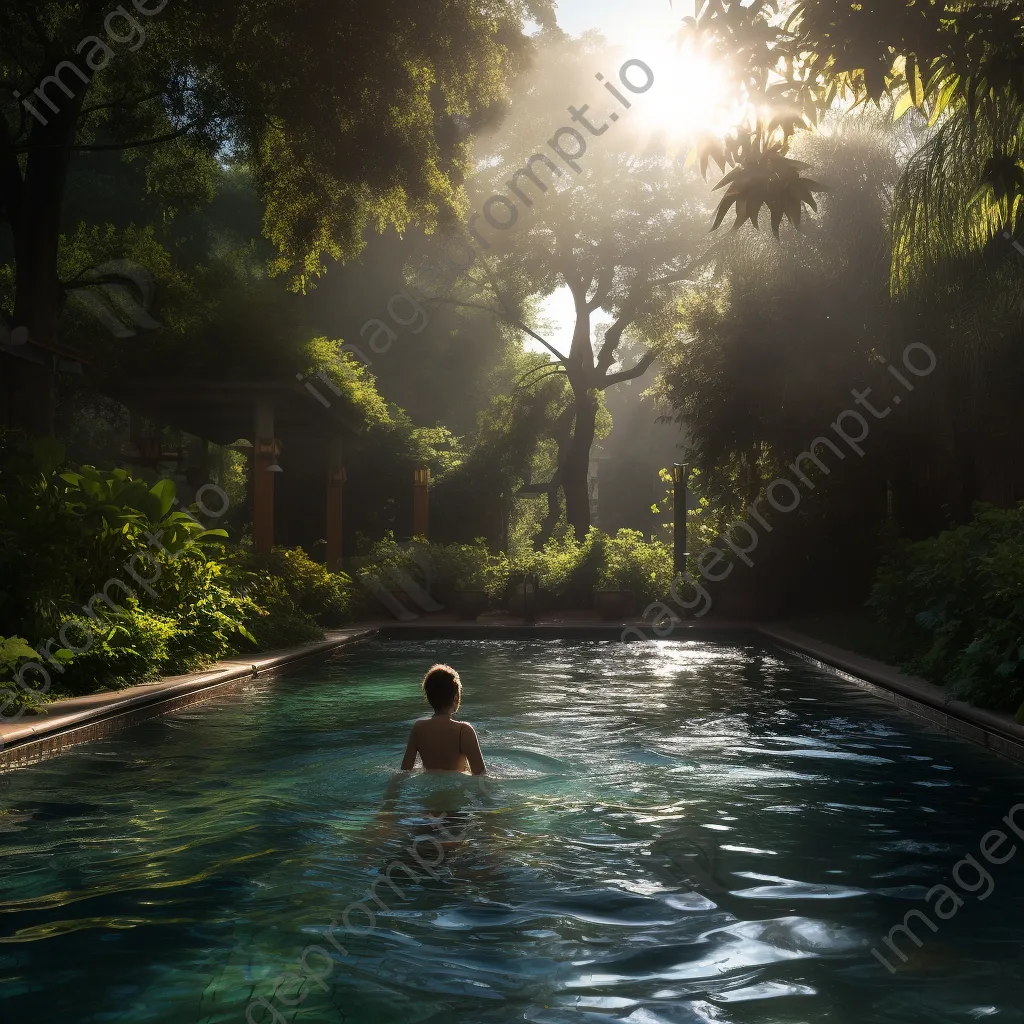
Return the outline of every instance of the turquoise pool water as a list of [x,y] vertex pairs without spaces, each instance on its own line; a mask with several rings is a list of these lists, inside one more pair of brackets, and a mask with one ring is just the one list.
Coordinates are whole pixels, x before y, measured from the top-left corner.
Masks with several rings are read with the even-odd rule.
[[[1024,849],[1002,867],[985,863],[994,887],[985,901],[955,884],[950,871],[1024,796],[1023,771],[974,747],[932,733],[857,686],[753,643],[663,642],[653,647],[589,641],[437,641],[369,643],[338,657],[0,778],[0,1018],[5,1022],[153,1022],[177,1024],[259,1021],[600,1024],[733,1024],[1024,1021]],[[476,725],[493,776],[484,787],[467,778],[396,775],[409,724],[422,711],[417,679],[435,659],[457,664],[467,687],[462,714]],[[951,886],[964,904],[934,931],[915,925],[924,945],[898,940],[910,956],[903,964],[881,941],[940,882]],[[878,948],[899,968],[892,974],[870,954]],[[323,936],[331,922],[343,955]]]

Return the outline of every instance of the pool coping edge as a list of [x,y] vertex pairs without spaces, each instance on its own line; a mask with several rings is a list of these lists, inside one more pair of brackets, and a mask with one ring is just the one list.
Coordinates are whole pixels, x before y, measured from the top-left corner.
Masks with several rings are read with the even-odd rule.
[[925,720],[950,734],[990,750],[1017,763],[1024,764],[1024,728],[1009,715],[979,708],[951,698],[944,689],[922,678],[908,675],[882,662],[834,646],[788,628],[763,625],[756,627],[759,633],[773,642],[822,668],[838,674],[884,698],[902,710]]
[[329,632],[325,640],[245,658],[228,659],[205,670],[130,688],[136,693],[117,699],[117,690],[106,696],[112,698],[81,710],[61,711],[60,704],[67,706],[77,700],[59,701],[47,706],[58,713],[41,715],[15,727],[0,727],[0,773],[17,769],[53,756],[80,744],[104,738],[145,720],[165,715],[212,698],[231,687],[274,675],[297,662],[330,653],[373,636],[378,632],[372,627]]

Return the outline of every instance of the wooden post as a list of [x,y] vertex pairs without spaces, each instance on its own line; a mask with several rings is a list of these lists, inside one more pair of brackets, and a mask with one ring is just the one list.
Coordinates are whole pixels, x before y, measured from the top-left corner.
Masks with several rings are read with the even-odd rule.
[[686,573],[687,515],[687,488],[688,466],[684,464],[674,464],[673,469],[674,495],[673,507],[674,511],[674,571],[682,573]]
[[429,494],[430,472],[429,468],[416,468],[414,472],[413,534],[413,536],[427,539],[429,535]]
[[326,566],[329,571],[340,571],[343,554],[342,532],[343,524],[343,491],[346,478],[343,463],[343,445],[341,439],[328,443],[328,471],[326,517]]
[[274,487],[276,474],[268,469],[274,462],[274,410],[271,401],[258,399],[255,407],[253,460],[252,464],[253,524],[254,551],[258,554],[270,554],[274,541]]

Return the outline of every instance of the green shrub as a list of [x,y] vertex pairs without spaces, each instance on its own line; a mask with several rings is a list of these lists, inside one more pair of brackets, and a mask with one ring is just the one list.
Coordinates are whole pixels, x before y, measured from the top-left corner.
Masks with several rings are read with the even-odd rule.
[[419,538],[407,544],[396,542],[390,532],[384,539],[371,546],[365,555],[352,557],[348,563],[355,580],[359,581],[359,607],[361,611],[375,611],[375,603],[366,581],[375,580],[386,590],[406,590],[405,579],[425,589],[442,605],[450,605],[459,591],[486,591],[494,597],[502,592],[505,584],[505,576],[502,571],[503,557],[490,554],[482,538],[471,544],[431,544]]
[[[646,542],[638,531],[622,530],[612,538],[593,528],[582,543],[572,533],[550,539],[539,552],[528,548],[513,555],[489,553],[482,538],[471,544],[430,544],[420,539],[401,545],[390,535],[373,545],[366,554],[348,560],[355,579],[370,575],[388,589],[403,590],[401,581],[403,574],[427,590],[445,605],[461,590],[485,590],[496,603],[507,605],[527,575],[535,575],[543,592],[559,608],[578,608],[591,606],[595,588],[632,590],[645,604],[668,596],[673,576],[671,547],[661,542]],[[373,607],[369,591],[363,586],[360,611]]]
[[492,592],[495,586],[494,569],[501,559],[490,554],[483,538],[472,544],[461,544],[431,545],[425,552],[425,563],[429,566],[432,590],[441,600],[450,600],[455,593],[469,591]]
[[250,649],[256,641],[245,623],[262,612],[248,597],[234,593],[227,584],[224,564],[208,558],[198,549],[189,549],[172,559],[163,560],[155,601],[145,597],[123,597],[113,609],[95,601],[93,617],[69,616],[62,623],[68,643],[81,651],[57,651],[64,665],[52,668],[53,688],[59,693],[73,695],[126,686],[166,676],[192,672],[241,649]]
[[348,574],[329,571],[326,567],[310,558],[302,548],[275,548],[269,556],[246,553],[236,556],[234,560],[235,566],[262,579],[269,576],[280,582],[284,592],[301,613],[309,617],[319,626],[326,629],[336,628],[351,620],[355,595],[353,583]]
[[384,538],[372,544],[364,554],[350,557],[347,561],[350,576],[355,586],[354,607],[361,614],[373,613],[379,610],[370,587],[374,583],[386,590],[405,590],[402,580],[407,579],[429,592],[436,590],[430,559],[431,545],[419,538],[409,543],[400,543],[395,540],[393,533],[389,531]]
[[38,655],[23,637],[0,637],[0,722],[18,717],[21,709],[32,709],[51,700],[48,694],[51,685],[37,673],[25,674],[32,677],[18,682],[17,675],[22,666],[39,660]]
[[668,597],[673,579],[673,553],[670,546],[660,541],[647,542],[639,531],[620,529],[616,535],[607,539],[604,548],[604,562],[598,574],[598,587],[602,589],[632,591],[640,603],[645,606]]
[[600,570],[604,562],[607,536],[593,528],[584,541],[579,542],[571,532],[560,538],[550,538],[541,551],[526,550],[511,556],[502,556],[500,563],[491,571],[495,590],[506,603],[527,575],[536,575],[541,590],[552,598],[556,606],[568,608],[587,607],[591,605]]
[[268,556],[238,551],[229,557],[229,577],[235,591],[249,601],[243,622],[259,648],[280,648],[323,639],[324,629],[337,627],[352,619],[357,602],[357,595],[351,580],[346,574],[332,572],[313,560],[300,548],[290,549],[276,548]]
[[258,592],[253,599],[254,611],[245,619],[245,626],[253,637],[256,647],[262,650],[273,650],[323,640],[324,631],[312,618],[297,608],[287,591],[283,581],[275,577],[267,577],[260,583]]
[[91,622],[89,635],[76,626],[66,633],[78,647],[88,647],[85,651],[73,657],[65,673],[52,675],[54,689],[65,694],[77,695],[154,680],[164,673],[170,659],[171,646],[180,634],[179,626],[172,617],[142,608],[135,599],[125,599],[123,613],[101,617],[98,622]]
[[970,523],[919,543],[897,545],[879,569],[869,604],[908,652],[903,666],[951,689],[953,693],[981,706],[1006,711],[1017,711],[1024,703],[1024,505],[1007,510],[981,505]]
[[[87,466],[74,469],[66,465],[64,446],[50,438],[30,442],[0,431],[0,581],[0,619],[6,630],[35,637],[48,635],[70,614],[75,614],[97,589],[112,578],[125,578],[125,564],[143,550],[163,563],[182,550],[215,544],[227,535],[221,530],[205,530],[183,511],[172,511],[176,488],[171,480],[135,477],[123,470],[101,470]],[[149,540],[158,537],[159,555]]]
[[[324,630],[351,619],[355,592],[347,575],[329,572],[299,551],[277,550],[263,558],[244,553],[224,554],[224,530],[205,530],[182,510],[174,511],[175,488],[172,481],[123,471],[67,466],[64,447],[52,439],[33,442],[0,430],[0,618],[6,629],[44,644],[75,618],[89,626],[87,635],[81,625],[71,630],[78,653],[49,646],[53,660],[45,665],[56,694],[80,694],[192,671],[233,653],[321,639]],[[39,660],[25,640],[0,641],[0,687],[12,708],[46,700],[40,693],[13,684],[17,673],[30,661]],[[36,669],[30,674],[35,690],[46,678]]]
[[168,642],[165,660],[159,667],[160,674],[181,674],[202,668],[230,654],[251,648],[259,643],[249,624],[262,618],[260,607],[251,597],[232,589],[230,570],[228,566],[196,549],[189,549],[169,564],[160,582],[159,605],[175,625],[175,632]]

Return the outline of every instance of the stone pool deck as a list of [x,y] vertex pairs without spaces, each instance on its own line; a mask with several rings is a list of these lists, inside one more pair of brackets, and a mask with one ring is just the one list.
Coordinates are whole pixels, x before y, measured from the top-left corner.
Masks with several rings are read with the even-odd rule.
[[[648,625],[640,622],[604,622],[592,612],[567,612],[542,616],[533,624],[506,615],[488,614],[471,623],[443,613],[401,622],[392,618],[365,622],[353,627],[328,633],[325,640],[285,650],[219,662],[205,671],[114,691],[56,701],[15,721],[0,721],[0,771],[10,770],[53,756],[81,743],[101,739],[144,720],[165,715],[247,685],[254,679],[275,674],[306,658],[326,655],[379,633],[389,638],[438,631],[458,636],[523,638],[533,636],[616,639],[628,628]],[[875,660],[833,646],[783,626],[731,621],[675,621],[672,639],[753,632],[884,697],[901,710],[925,720],[939,728],[1024,765],[1024,727],[1008,715],[987,711],[948,698],[945,690]]]

